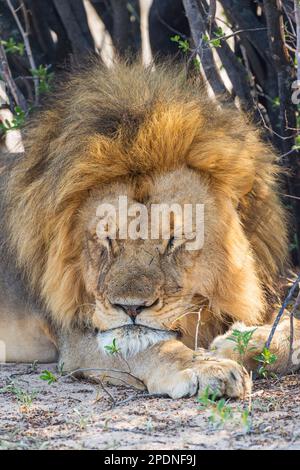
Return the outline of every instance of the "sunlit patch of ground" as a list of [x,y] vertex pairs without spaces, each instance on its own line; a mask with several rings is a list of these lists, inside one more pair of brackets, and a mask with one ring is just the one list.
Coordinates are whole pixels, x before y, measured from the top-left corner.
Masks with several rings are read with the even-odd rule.
[[230,406],[231,414],[222,424],[219,416],[209,407],[199,411],[199,404],[195,398],[175,400],[164,398],[148,397],[142,392],[120,387],[106,386],[112,397],[98,385],[66,378],[50,384],[40,379],[41,372],[46,368],[56,374],[54,366],[38,365],[34,370],[26,365],[2,365],[0,371],[0,449],[212,449],[216,448],[221,449],[300,449],[300,374],[292,375],[279,379],[260,380],[255,382],[252,397],[252,415],[243,424],[240,411],[248,409],[249,401],[241,402],[231,401],[224,406]]

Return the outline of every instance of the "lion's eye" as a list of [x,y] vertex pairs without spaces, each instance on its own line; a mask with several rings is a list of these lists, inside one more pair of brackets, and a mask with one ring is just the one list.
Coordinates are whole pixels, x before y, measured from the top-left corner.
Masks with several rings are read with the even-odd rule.
[[111,238],[107,236],[105,240],[106,240],[107,246],[110,251],[112,248],[112,240]]
[[175,242],[175,238],[173,235],[169,240],[167,246],[167,251],[171,251],[174,247]]

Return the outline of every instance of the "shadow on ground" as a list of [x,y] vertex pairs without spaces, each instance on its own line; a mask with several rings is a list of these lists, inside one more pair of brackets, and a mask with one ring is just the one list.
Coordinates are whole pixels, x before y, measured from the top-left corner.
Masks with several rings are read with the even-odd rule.
[[259,380],[254,383],[252,398],[252,416],[248,417],[243,411],[248,409],[249,402],[231,401],[223,406],[231,408],[223,420],[210,406],[200,410],[196,398],[173,400],[166,398],[148,397],[142,392],[122,387],[107,386],[107,392],[98,385],[65,377],[50,385],[39,377],[45,368],[57,374],[54,366],[37,365],[33,368],[27,365],[0,365],[0,449],[211,449],[300,449],[300,374],[292,375],[278,379]]

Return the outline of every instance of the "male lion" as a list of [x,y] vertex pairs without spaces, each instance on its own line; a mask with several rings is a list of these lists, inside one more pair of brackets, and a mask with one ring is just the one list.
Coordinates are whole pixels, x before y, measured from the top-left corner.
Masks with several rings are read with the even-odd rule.
[[[193,395],[207,386],[229,396],[242,397],[248,390],[250,381],[246,369],[236,362],[237,354],[226,332],[237,321],[233,328],[246,329],[258,325],[244,359],[248,368],[254,367],[253,356],[261,351],[270,330],[270,303],[278,289],[278,278],[287,258],[287,242],[285,214],[278,197],[278,170],[273,150],[261,141],[257,131],[243,115],[230,106],[221,106],[209,99],[201,87],[187,82],[179,69],[157,66],[154,72],[137,65],[120,64],[109,69],[95,62],[91,67],[74,76],[55,95],[51,103],[32,120],[24,135],[25,154],[12,160],[2,174],[3,225],[2,229],[0,338],[6,345],[6,361],[55,361],[57,348],[65,370],[102,368],[98,373],[113,381],[136,377],[153,393],[166,394],[174,398]],[[169,239],[148,237],[134,239],[102,238],[96,234],[100,218],[96,209],[104,203],[117,206],[119,196],[127,196],[128,203],[143,203],[148,209],[154,204],[204,204],[204,244],[197,250],[186,250],[187,239],[172,232]],[[285,367],[289,352],[287,318],[280,325],[272,344],[278,358],[274,367],[279,371]],[[174,218],[170,217],[171,228],[175,231]],[[205,350],[215,338],[211,352]]]

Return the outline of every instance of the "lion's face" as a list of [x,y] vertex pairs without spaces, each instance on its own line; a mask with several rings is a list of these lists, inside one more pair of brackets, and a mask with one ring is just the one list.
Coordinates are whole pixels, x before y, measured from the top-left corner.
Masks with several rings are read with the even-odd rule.
[[[218,105],[194,81],[186,82],[181,71],[156,64],[155,70],[137,65],[119,64],[108,69],[97,63],[90,69],[73,77],[59,93],[50,107],[36,116],[24,134],[25,155],[10,168],[5,194],[7,246],[36,301],[43,306],[56,328],[87,327],[99,328],[100,341],[130,337],[130,343],[144,348],[146,339],[153,342],[174,330],[183,332],[182,342],[194,348],[196,331],[199,331],[199,345],[205,348],[217,333],[216,324],[223,328],[233,321],[241,321],[249,325],[259,324],[267,314],[266,296],[277,291],[278,274],[284,265],[287,251],[286,218],[278,196],[278,170],[272,150],[261,141],[254,127],[234,107]],[[128,204],[143,203],[149,209],[154,204],[204,204],[204,242],[200,249],[186,250],[190,239],[170,232],[169,237],[147,237],[104,239],[96,234],[100,218],[97,207],[107,202],[117,208],[119,196],[127,196]],[[189,235],[197,235],[197,227],[193,226]],[[201,319],[199,330],[194,326],[200,315]]]
[[[138,349],[169,335],[179,328],[179,319],[196,309],[194,297],[203,302],[207,299],[212,299],[215,283],[226,263],[228,245],[226,241],[234,224],[234,211],[230,212],[231,204],[221,207],[210,188],[209,180],[192,170],[182,169],[155,177],[151,181],[140,179],[138,184],[113,183],[92,195],[82,212],[85,242],[85,248],[82,254],[83,260],[84,282],[95,306],[92,324],[99,330],[104,346],[116,337],[119,344],[130,338],[130,347],[133,348],[133,336],[138,337],[141,342]],[[120,221],[118,217],[111,222],[117,224],[116,239],[109,236],[99,236],[99,223],[104,221],[98,207],[115,207],[118,215],[119,196],[127,198],[128,208],[141,201],[147,209],[148,230],[147,234],[138,227],[145,238],[131,239],[120,239]],[[188,203],[194,210],[196,206],[205,208],[200,220],[193,211],[192,227],[179,236],[174,223],[174,218],[170,217],[168,227],[162,225],[161,219],[159,238],[151,239],[150,228],[154,222],[151,208],[156,204],[166,204],[170,205],[175,203],[184,209]],[[196,241],[201,241],[201,233],[204,234],[204,243],[190,245]],[[170,232],[167,237],[166,228]]]

